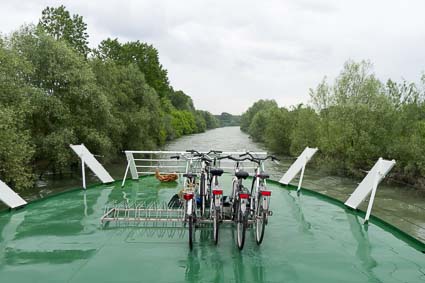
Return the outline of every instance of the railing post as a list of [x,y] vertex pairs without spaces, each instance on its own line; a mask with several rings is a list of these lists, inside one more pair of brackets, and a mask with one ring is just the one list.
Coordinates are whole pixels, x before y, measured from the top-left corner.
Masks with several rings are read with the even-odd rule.
[[85,170],[85,165],[84,158],[82,155],[81,160],[82,172],[82,176],[83,188],[86,189],[86,185]]
[[[304,165],[302,167],[301,173],[298,185],[297,192],[298,193],[300,191],[302,183],[305,170],[306,164],[305,162]],[[307,160],[306,162],[308,162]]]

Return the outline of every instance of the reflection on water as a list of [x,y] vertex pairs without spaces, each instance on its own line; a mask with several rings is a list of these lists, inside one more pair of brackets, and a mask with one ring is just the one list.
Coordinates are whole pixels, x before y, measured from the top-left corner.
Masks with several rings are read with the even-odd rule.
[[299,225],[300,231],[304,233],[312,234],[311,227],[311,223],[306,220],[304,216],[304,214],[302,210],[302,194],[298,192],[296,197],[292,195],[292,192],[288,191],[285,195],[285,199],[286,203],[289,207],[293,218],[297,220],[297,222]]
[[350,212],[346,212],[347,219],[350,227],[350,229],[354,238],[357,242],[357,246],[356,255],[360,260],[362,264],[362,269],[367,275],[369,279],[373,280],[373,282],[382,282],[374,275],[373,269],[377,266],[377,262],[375,260],[371,255],[371,244],[369,240],[368,234],[365,228],[366,226],[362,225],[359,220],[358,216],[357,216]]

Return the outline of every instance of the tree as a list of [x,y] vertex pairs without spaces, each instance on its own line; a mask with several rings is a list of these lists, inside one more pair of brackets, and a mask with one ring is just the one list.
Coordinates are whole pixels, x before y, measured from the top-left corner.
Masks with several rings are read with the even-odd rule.
[[37,91],[31,87],[28,82],[28,78],[32,73],[31,65],[16,53],[5,48],[3,40],[0,40],[0,138],[0,179],[11,185],[18,190],[31,187],[33,183],[33,176],[30,164],[32,160],[34,152],[34,148],[31,139],[30,132],[27,127],[27,119],[31,112],[31,107],[28,96]]
[[110,151],[112,145],[108,135],[112,119],[109,102],[96,85],[96,81],[88,63],[63,41],[58,41],[48,35],[38,34],[32,28],[25,28],[13,35],[10,41],[12,49],[32,64],[34,72],[28,79],[33,86],[40,90],[39,94],[31,96],[31,103],[34,110],[31,115],[30,126],[34,142],[36,146],[36,160],[48,160],[50,168],[57,171],[63,171],[72,161],[72,156],[68,148],[69,143],[80,142],[84,143],[96,153],[106,153]]
[[76,14],[72,15],[66,10],[65,6],[62,5],[56,8],[52,7],[46,7],[42,12],[42,16],[38,24],[41,29],[53,37],[57,40],[64,40],[73,48],[78,52],[86,57],[90,51],[88,44],[87,26],[83,19],[83,17]]
[[153,46],[139,41],[129,42],[123,44],[119,43],[118,39],[106,39],[100,43],[96,51],[94,52],[95,56],[102,60],[111,59],[120,64],[126,65],[132,63],[136,64],[145,77],[147,84],[155,89],[158,94],[161,98],[168,96],[172,89],[169,84],[167,72],[160,63],[158,52]]
[[252,121],[257,112],[278,107],[276,102],[273,100],[260,100],[256,102],[247,110],[247,111],[242,114],[241,119],[241,130],[245,132],[248,132]]

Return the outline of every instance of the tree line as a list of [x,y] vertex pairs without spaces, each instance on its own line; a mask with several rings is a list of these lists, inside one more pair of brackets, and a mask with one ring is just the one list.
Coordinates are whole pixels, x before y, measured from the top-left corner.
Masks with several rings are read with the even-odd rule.
[[240,122],[241,116],[239,115],[235,115],[225,112],[223,112],[219,115],[215,115],[215,116],[218,120],[220,122],[220,126],[223,127],[236,126],[240,126]]
[[152,45],[138,41],[122,43],[116,39],[107,39],[102,41],[96,49],[89,49],[87,27],[81,16],[70,14],[63,5],[57,8],[48,7],[42,11],[41,19],[37,25],[27,25],[7,36],[0,36],[0,178],[16,188],[21,189],[33,186],[36,172],[54,171],[59,173],[69,169],[76,161],[69,148],[69,144],[83,143],[93,152],[111,158],[120,154],[123,149],[154,149],[168,141],[184,135],[200,132],[219,126],[219,121],[209,112],[195,109],[192,99],[182,91],[173,89],[169,82],[166,69],[160,64],[158,52]]
[[364,176],[364,170],[368,170],[380,158],[395,159],[397,163],[391,174],[393,180],[409,184],[419,188],[425,189],[425,75],[422,76],[419,84],[389,80],[384,83],[376,78],[371,63],[366,61],[359,62],[347,61],[333,84],[329,84],[326,78],[314,89],[310,89],[310,100],[308,104],[289,108],[279,107],[274,100],[260,100],[255,103],[241,116],[241,130],[248,133],[254,140],[265,143],[272,151],[285,155],[296,156],[307,146],[319,148],[320,152],[315,160],[330,173],[353,176]]

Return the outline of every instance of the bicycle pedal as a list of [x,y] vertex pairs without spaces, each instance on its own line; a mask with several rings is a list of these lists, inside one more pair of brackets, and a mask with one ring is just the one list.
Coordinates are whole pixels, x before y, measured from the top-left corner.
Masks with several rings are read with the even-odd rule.
[[272,211],[268,211],[268,216],[272,216],[273,214],[273,212]]

